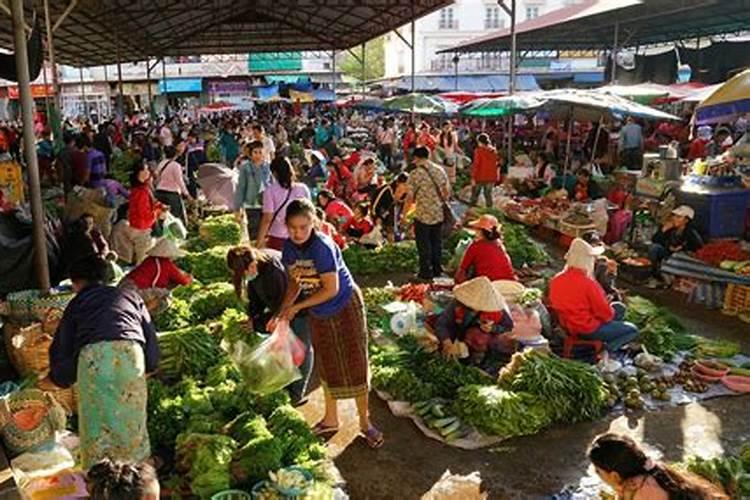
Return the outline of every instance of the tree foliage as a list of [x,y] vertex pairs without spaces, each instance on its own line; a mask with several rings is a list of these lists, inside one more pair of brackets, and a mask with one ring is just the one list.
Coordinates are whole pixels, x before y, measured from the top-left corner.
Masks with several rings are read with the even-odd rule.
[[[365,45],[365,80],[371,80],[381,78],[385,72],[385,48],[384,37],[382,36],[369,41]],[[362,65],[360,60],[361,56],[361,46],[351,48],[351,50],[358,57],[354,57],[350,52],[346,52],[343,60],[341,64],[341,71],[346,75],[361,81],[362,77]]]

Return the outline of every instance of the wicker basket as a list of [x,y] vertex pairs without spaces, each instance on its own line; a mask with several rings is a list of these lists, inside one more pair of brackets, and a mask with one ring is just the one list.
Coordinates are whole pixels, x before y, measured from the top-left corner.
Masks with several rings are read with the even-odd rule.
[[6,350],[9,358],[16,371],[23,377],[32,376],[43,377],[49,370],[49,350],[53,337],[44,332],[42,323],[34,323],[28,326],[21,326],[9,323],[4,326],[4,337]]
[[596,224],[579,225],[571,224],[564,221],[560,221],[559,226],[559,231],[564,234],[571,237],[575,238],[579,237],[586,232],[592,230],[596,229]]
[[[13,455],[17,455],[46,442],[54,439],[56,432],[64,429],[66,422],[64,410],[50,395],[36,389],[30,389],[15,393],[9,397],[0,400],[0,430],[5,446]],[[21,410],[36,409],[44,412],[44,416],[39,424],[35,428],[28,430],[20,429],[13,418],[13,415]]]
[[57,388],[49,390],[41,387],[39,381],[36,388],[53,397],[58,404],[64,409],[67,415],[73,415],[77,414],[77,406],[78,394],[77,385],[67,388]]
[[742,314],[750,311],[750,286],[746,286],[733,284],[729,284],[727,287],[724,298],[723,313],[731,316]]
[[70,301],[74,297],[74,293],[63,293],[41,296],[39,290],[25,290],[8,294],[7,299],[9,306],[9,315],[11,320],[20,322],[27,321],[44,321],[47,316],[54,310],[64,310]]

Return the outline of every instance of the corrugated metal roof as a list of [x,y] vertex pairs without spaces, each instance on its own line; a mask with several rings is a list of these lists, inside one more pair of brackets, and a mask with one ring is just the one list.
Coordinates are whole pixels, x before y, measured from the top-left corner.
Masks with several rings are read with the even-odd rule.
[[[148,57],[288,51],[346,49],[355,46],[451,3],[451,0],[257,0],[251,1],[219,0],[78,0],[72,12],[61,24],[54,37],[57,60],[65,64],[90,66],[116,63],[119,55],[122,62],[144,60]],[[13,49],[11,16],[0,16],[0,48]],[[49,0],[49,8],[53,22],[58,19],[73,0]],[[32,19],[31,5],[42,3],[27,1],[27,23]],[[40,8],[36,15],[44,15]]]

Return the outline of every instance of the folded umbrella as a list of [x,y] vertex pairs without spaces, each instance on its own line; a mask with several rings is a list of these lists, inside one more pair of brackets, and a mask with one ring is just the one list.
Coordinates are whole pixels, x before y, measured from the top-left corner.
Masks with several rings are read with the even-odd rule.
[[206,198],[213,204],[219,206],[225,206],[231,208],[234,203],[234,197],[238,182],[238,172],[222,164],[216,163],[208,163],[200,166],[198,170],[197,181],[201,188]]

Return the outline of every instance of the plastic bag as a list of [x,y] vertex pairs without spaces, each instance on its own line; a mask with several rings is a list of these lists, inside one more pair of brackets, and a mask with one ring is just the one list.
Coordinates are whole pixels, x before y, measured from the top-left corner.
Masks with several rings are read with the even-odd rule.
[[163,222],[163,236],[178,241],[187,239],[187,231],[182,221],[172,214],[168,212]]
[[305,359],[305,346],[292,332],[288,322],[280,321],[273,333],[264,340],[257,347],[252,348],[242,341],[231,343],[223,342],[222,346],[239,370],[249,390],[254,393],[261,395],[270,394],[283,388],[301,378],[301,374],[298,368]]
[[470,238],[465,238],[460,240],[456,246],[454,254],[449,263],[449,268],[454,270],[458,269],[460,265],[464,255],[466,251],[471,244],[473,240]]

